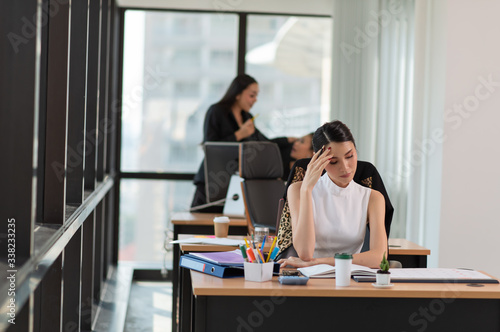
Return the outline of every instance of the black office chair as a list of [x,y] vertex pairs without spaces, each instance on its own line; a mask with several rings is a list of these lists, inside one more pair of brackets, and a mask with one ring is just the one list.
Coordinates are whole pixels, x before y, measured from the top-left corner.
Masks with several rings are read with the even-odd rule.
[[[278,227],[278,237],[277,244],[280,249],[278,256],[280,258],[284,258],[297,255],[292,242],[292,230],[290,212],[287,199],[287,194],[288,186],[295,182],[302,181],[311,158],[309,158],[299,160],[294,164],[287,182],[286,188],[283,196],[284,202]],[[389,239],[390,228],[394,211],[381,177],[373,164],[358,160],[356,172],[353,179],[356,183],[369,188],[374,189],[382,193],[385,199],[385,226],[387,237]],[[364,243],[361,252],[369,250],[369,226],[367,226]],[[401,263],[394,261],[391,263],[393,267],[398,267]]]
[[269,142],[245,142],[240,145],[239,162],[239,167],[240,176],[244,179],[241,183],[246,215],[250,234],[252,234],[255,227],[268,227],[271,234],[276,232],[276,217],[279,212],[279,202],[283,195],[285,189],[285,185],[282,179],[283,171],[282,162],[279,148],[277,144]]

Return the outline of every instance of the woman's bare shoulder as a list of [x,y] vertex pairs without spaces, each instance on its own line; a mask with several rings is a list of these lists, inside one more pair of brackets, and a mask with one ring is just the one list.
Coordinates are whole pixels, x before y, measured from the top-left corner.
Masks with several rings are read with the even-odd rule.
[[299,189],[301,188],[302,182],[303,181],[299,181],[295,182],[291,184],[290,183],[289,190],[293,188],[294,190]]
[[369,200],[372,203],[378,204],[381,203],[383,204],[385,201],[385,199],[382,193],[374,189],[371,189],[371,192]]
[[288,189],[288,194],[292,193],[299,192],[302,184],[302,181],[298,181],[291,184],[290,185]]

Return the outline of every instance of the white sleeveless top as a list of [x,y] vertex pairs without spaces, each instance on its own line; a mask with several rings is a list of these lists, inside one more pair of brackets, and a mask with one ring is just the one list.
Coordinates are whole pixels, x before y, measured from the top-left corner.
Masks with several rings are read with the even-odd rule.
[[367,210],[371,189],[361,186],[352,180],[346,188],[342,188],[336,185],[329,177],[326,172],[314,187],[312,192],[313,212],[315,227],[315,233],[316,241],[314,253],[315,258],[328,257],[332,257],[337,253],[349,253],[354,254],[360,252],[362,247],[365,235],[367,220]]

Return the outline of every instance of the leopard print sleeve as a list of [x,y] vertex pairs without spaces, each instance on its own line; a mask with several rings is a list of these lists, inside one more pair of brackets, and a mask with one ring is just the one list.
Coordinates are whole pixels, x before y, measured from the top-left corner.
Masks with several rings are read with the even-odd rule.
[[[290,210],[287,199],[284,204],[280,220],[279,228],[277,236],[277,245],[280,247],[278,255],[288,248],[292,245],[292,230]],[[305,174],[305,170],[301,167],[296,167],[293,178],[291,184],[303,180]]]

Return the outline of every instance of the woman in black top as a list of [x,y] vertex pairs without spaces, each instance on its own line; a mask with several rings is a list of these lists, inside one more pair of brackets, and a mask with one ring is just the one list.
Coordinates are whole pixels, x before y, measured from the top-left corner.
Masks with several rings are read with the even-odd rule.
[[[295,138],[290,138],[282,137],[270,140],[259,131],[254,125],[253,116],[249,112],[253,105],[257,100],[259,89],[257,81],[252,77],[245,74],[241,74],[234,79],[223,97],[220,101],[210,107],[206,114],[204,124],[204,137],[203,142],[210,141],[224,141],[228,142],[251,141],[271,141],[278,144],[282,152],[290,149]],[[195,176],[194,181],[197,188],[192,203],[192,208],[206,203],[205,190],[205,177],[202,163],[198,172]],[[210,212],[222,212],[222,206],[213,206],[213,207],[202,209],[197,211]]]

